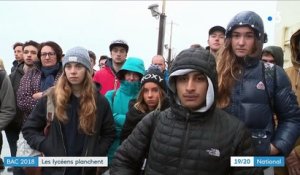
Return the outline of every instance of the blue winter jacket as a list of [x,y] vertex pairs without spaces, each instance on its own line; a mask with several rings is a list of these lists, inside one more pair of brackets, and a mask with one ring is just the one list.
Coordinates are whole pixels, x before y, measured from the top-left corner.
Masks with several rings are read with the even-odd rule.
[[[257,150],[257,155],[270,155],[270,143],[280,150],[282,155],[288,155],[292,148],[299,134],[300,112],[295,94],[293,93],[290,82],[284,71],[281,67],[269,63],[269,70],[264,69],[264,70],[272,72],[275,67],[275,71],[276,81],[274,76],[271,78],[267,78],[263,72],[263,66],[262,62],[257,59],[252,58],[244,61],[242,64],[243,70],[238,81],[236,81],[231,93],[231,105],[224,109],[246,123],[245,124],[252,132],[252,138]],[[272,107],[274,108],[274,112],[278,119],[278,126],[276,130],[275,129]],[[264,75],[266,82],[271,81],[273,82],[264,84]],[[267,92],[269,92],[269,98],[267,93]]]

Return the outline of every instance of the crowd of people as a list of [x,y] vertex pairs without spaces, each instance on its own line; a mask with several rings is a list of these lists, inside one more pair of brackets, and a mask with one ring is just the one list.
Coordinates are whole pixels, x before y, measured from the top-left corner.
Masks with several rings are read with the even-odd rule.
[[[167,67],[163,55],[154,55],[149,67],[145,68],[143,58],[127,57],[129,46],[125,40],[115,40],[109,45],[110,56],[103,55],[99,57],[99,70],[93,69],[97,63],[97,58],[94,52],[83,47],[73,47],[64,53],[59,44],[53,41],[38,43],[31,40],[24,43],[18,42],[13,45],[15,60],[8,76],[0,59],[0,130],[5,132],[9,145],[11,156],[27,156],[74,157],[87,156],[108,157],[108,167],[26,167],[22,168],[10,167],[14,175],[126,175],[138,174],[161,175],[179,174],[188,175],[198,174],[205,175],[300,175],[300,141],[299,137],[300,125],[300,91],[298,87],[300,76],[300,29],[292,35],[290,42],[292,67],[283,70],[284,57],[282,48],[277,46],[262,47],[267,41],[267,36],[262,19],[257,13],[250,11],[242,11],[234,16],[229,22],[226,28],[218,25],[211,28],[208,32],[207,48],[195,43],[180,52],[173,61],[171,67]],[[279,168],[267,167],[230,167],[230,156],[282,156],[286,158],[284,167]],[[0,134],[0,152],[2,148],[2,135]],[[0,168],[4,168],[2,159],[0,159]]]

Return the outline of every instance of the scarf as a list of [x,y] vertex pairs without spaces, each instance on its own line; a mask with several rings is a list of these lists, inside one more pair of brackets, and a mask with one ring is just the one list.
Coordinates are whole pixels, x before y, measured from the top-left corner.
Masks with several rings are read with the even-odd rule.
[[41,91],[45,91],[46,90],[50,87],[54,85],[55,77],[59,71],[60,69],[60,65],[58,62],[56,65],[49,67],[41,67],[41,73],[42,71],[41,80]]

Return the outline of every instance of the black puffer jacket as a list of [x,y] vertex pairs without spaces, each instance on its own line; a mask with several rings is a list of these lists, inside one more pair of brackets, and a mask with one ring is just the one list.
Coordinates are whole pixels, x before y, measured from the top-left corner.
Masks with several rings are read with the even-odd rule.
[[245,127],[243,123],[224,112],[218,109],[206,114],[192,113],[177,105],[172,105],[171,109],[161,112],[161,114],[155,113],[151,113],[144,118],[137,126],[131,135],[123,143],[116,153],[111,170],[111,175],[132,175],[137,174],[144,158],[150,144],[150,149],[145,174],[158,175],[174,175],[178,174],[185,175],[210,175],[239,174],[241,175],[260,174],[253,169],[245,168],[230,168],[230,156],[234,155],[239,156],[251,156],[254,152],[251,146],[250,132]]
[[[138,110],[134,107],[136,100],[131,100],[129,104],[129,110],[126,115],[126,119],[124,125],[122,129],[121,136],[121,143],[128,137],[136,126],[149,112],[144,113]],[[163,99],[163,104],[161,110],[162,111],[169,107],[170,106],[168,97],[164,101]]]
[[261,169],[247,168],[234,168],[230,167],[230,156],[250,156],[254,154],[254,149],[252,146],[250,133],[242,122],[222,110],[215,108],[215,98],[211,95],[213,102],[208,109],[202,112],[196,111],[191,111],[183,106],[178,102],[174,83],[176,82],[172,76],[172,73],[178,70],[185,70],[192,69],[204,73],[213,82],[207,89],[213,89],[212,93],[216,94],[217,79],[216,74],[214,57],[206,51],[195,49],[188,49],[179,54],[176,58],[171,69],[170,80],[170,107],[162,112],[153,112],[147,115],[136,127],[131,134],[122,144],[117,151],[111,167],[111,175],[134,175],[138,173],[144,158],[149,149],[149,151],[145,173],[147,175],[224,175],[228,174],[233,175],[246,175],[260,174]]

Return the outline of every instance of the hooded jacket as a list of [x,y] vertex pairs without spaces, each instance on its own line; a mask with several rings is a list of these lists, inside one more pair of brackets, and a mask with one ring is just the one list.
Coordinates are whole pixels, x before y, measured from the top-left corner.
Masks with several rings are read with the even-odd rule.
[[290,41],[291,51],[291,61],[293,65],[293,66],[286,69],[285,70],[287,74],[291,81],[292,87],[292,88],[296,94],[298,103],[300,104],[300,50],[299,46],[300,38],[300,30],[296,31],[291,37]]
[[270,53],[273,56],[275,64],[281,67],[283,67],[284,60],[283,55],[283,51],[281,47],[277,46],[267,46],[269,47],[265,47],[262,52],[264,52],[262,53],[266,52]]
[[[230,167],[230,156],[251,156],[254,152],[251,142],[250,133],[242,122],[223,111],[215,107],[216,96],[217,92],[217,75],[215,67],[215,59],[209,52],[202,49],[189,49],[181,52],[176,58],[171,67],[169,83],[171,103],[169,108],[161,112],[156,111],[152,112],[143,118],[138,124],[131,134],[122,144],[116,153],[112,164],[111,171],[111,175],[134,175],[138,173],[144,158],[149,151],[145,172],[146,175],[222,175],[229,174],[234,175],[241,174],[259,174],[256,169],[250,168],[234,168]],[[186,70],[198,71],[204,73],[210,83],[208,83],[208,92],[206,95],[206,104],[198,110],[192,111],[182,106],[177,99],[176,86],[176,76],[180,75],[184,75]]]
[[[292,88],[295,93],[297,97],[298,105],[300,104],[300,87],[297,86],[300,86],[300,41],[300,30],[296,31],[291,37],[290,41],[291,51],[291,61],[293,65],[294,66],[285,69],[286,72],[291,81]],[[282,168],[275,168],[275,173],[279,175],[288,175],[288,170],[286,166]],[[294,151],[298,154],[296,155],[300,155],[300,139],[299,136],[295,144]]]
[[112,110],[113,116],[116,126],[116,137],[114,141],[109,150],[108,155],[109,165],[111,161],[117,148],[119,147],[120,143],[120,137],[121,131],[125,122],[126,116],[127,111],[128,113],[129,102],[131,99],[135,99],[140,89],[140,81],[130,82],[125,80],[124,78],[126,71],[130,71],[138,73],[141,77],[144,75],[145,71],[144,64],[143,60],[138,58],[131,57],[126,60],[126,61],[119,72],[117,74],[118,77],[121,82],[120,87],[119,89],[115,90],[108,91],[105,95],[109,102],[110,106]]

